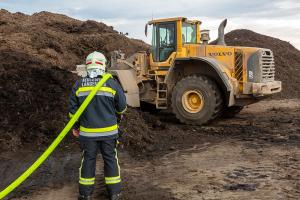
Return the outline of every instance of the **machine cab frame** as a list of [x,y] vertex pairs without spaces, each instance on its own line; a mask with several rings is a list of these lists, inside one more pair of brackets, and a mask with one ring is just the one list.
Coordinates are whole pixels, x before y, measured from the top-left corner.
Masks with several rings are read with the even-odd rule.
[[[182,17],[177,18],[170,18],[158,20],[154,20],[150,21],[147,25],[152,25],[152,38],[151,53],[150,58],[151,66],[160,67],[166,67],[170,66],[175,57],[180,57],[182,54],[182,49],[183,45],[188,44],[200,44],[200,30],[199,26],[202,22],[195,20],[188,20]],[[147,33],[147,27],[146,30]]]

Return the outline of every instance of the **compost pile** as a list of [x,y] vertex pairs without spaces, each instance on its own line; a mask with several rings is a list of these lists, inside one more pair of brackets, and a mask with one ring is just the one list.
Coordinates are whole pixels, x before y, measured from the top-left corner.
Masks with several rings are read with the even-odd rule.
[[40,147],[43,144],[48,144],[62,129],[68,120],[67,116],[68,98],[70,90],[78,76],[70,72],[75,69],[76,64],[81,64],[89,53],[95,50],[100,50],[108,56],[110,51],[117,50],[121,50],[129,55],[137,51],[143,50],[147,50],[148,45],[141,41],[127,38],[125,35],[120,34],[111,27],[104,24],[93,21],[81,21],[73,19],[63,15],[44,12],[37,13],[30,16],[20,13],[11,13],[5,10],[0,10],[0,113],[0,149],[9,150],[15,150],[19,147],[25,144],[35,144]]
[[300,51],[293,46],[288,42],[275,38],[264,35],[259,34],[252,31],[243,29],[239,29],[230,32],[225,35],[225,40],[227,45],[234,46],[241,46],[258,47],[271,49],[273,51],[275,59],[276,73],[275,79],[282,81],[283,87],[283,91],[275,96],[277,98],[300,98]]
[[[120,49],[128,55],[140,50],[147,50],[149,46],[141,41],[128,38],[104,24],[93,21],[80,21],[62,15],[45,12],[37,13],[30,16],[19,13],[13,14],[1,9],[0,14],[0,104],[0,150],[14,150],[26,144],[43,147],[51,142],[65,125],[68,120],[67,116],[68,98],[70,90],[77,76],[69,71],[75,70],[75,65],[83,62],[87,54],[95,50],[101,50],[108,56],[110,51]],[[134,109],[129,109],[125,115],[125,119],[121,124],[121,130],[124,134],[122,140],[125,147],[136,152],[150,151],[154,149],[159,149],[172,141],[179,144],[183,141],[188,141],[189,135],[184,130],[178,129],[176,120],[171,123],[163,123],[157,118],[147,113]],[[300,97],[299,82],[299,51],[286,42],[245,30],[237,30],[226,34],[226,42],[230,45],[255,46],[269,48],[274,51],[277,65],[277,79],[282,80],[284,84],[284,90],[281,96],[285,98],[293,98]]]
[[25,54],[8,51],[2,51],[0,54],[0,109],[1,113],[0,118],[0,148],[12,150],[25,143],[31,143],[42,144],[53,138],[64,126],[64,124],[67,120],[67,108],[68,92],[72,86],[76,77],[74,74],[54,66],[48,65],[39,60]]
[[[44,63],[57,66],[64,69],[74,70],[76,65],[81,64],[86,56],[93,51],[100,50],[108,56],[110,51],[117,50],[121,50],[128,55],[129,55],[139,50],[145,50],[149,48],[143,41],[128,38],[113,29],[113,27],[93,21],[82,21],[70,18],[64,15],[56,14],[45,12],[36,13],[30,16],[20,13],[13,14],[3,9],[0,12],[0,50],[8,49],[14,52],[21,52],[37,59],[43,60]],[[7,63],[11,61],[6,60]]]

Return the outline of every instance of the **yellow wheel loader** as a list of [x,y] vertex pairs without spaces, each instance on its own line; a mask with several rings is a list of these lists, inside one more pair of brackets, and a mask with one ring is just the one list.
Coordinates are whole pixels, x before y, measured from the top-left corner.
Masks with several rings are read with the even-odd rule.
[[281,81],[275,81],[275,70],[274,57],[272,51],[268,49],[250,47],[226,46],[224,39],[224,29],[228,20],[224,20],[219,26],[217,44],[213,45],[208,44],[209,39],[209,30],[200,30],[201,21],[195,20],[189,20],[183,17],[162,19],[149,21],[146,25],[145,30],[146,36],[150,25],[152,29],[152,43],[150,52],[138,52],[126,59],[124,55],[119,50],[112,53],[110,71],[118,80],[122,86],[127,96],[128,105],[134,107],[140,107],[142,101],[153,105],[159,110],[167,109],[171,110],[182,123],[199,125],[204,124],[214,119],[220,115],[225,115],[229,116],[238,113],[244,106],[281,91]]

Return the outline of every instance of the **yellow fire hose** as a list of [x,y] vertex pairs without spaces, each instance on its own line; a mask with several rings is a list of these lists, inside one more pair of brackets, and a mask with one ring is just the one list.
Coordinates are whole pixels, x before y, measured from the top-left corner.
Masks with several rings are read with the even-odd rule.
[[76,122],[86,108],[89,104],[92,99],[100,88],[112,75],[107,73],[103,77],[97,84],[87,97],[85,100],[71,119],[65,127],[57,137],[52,143],[38,159],[20,176],[3,190],[3,191],[0,192],[0,199],[2,199],[5,197],[23,182],[43,163],[56,148],[64,138]]

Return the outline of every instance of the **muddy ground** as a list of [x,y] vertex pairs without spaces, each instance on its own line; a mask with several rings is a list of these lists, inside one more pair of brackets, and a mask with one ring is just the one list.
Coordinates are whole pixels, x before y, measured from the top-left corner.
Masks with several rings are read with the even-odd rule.
[[[120,148],[119,156],[124,186],[123,199],[128,200],[152,200],[219,199],[239,200],[244,199],[300,199],[300,100],[274,100],[260,102],[247,107],[233,119],[221,119],[206,126],[189,126],[180,124],[170,116],[163,114],[154,114],[142,113],[146,123],[152,131],[151,137],[157,137],[151,145],[143,151],[128,151]],[[42,199],[63,199],[67,200],[76,199],[77,193],[77,181],[80,152],[76,140],[68,139],[63,143],[58,151],[31,177],[8,198],[21,200],[30,199],[35,200]],[[1,178],[0,187],[2,188],[12,180],[34,160],[38,155],[37,151],[27,150],[31,148],[27,147],[14,153],[10,152],[0,154],[0,170]],[[94,195],[96,199],[105,199],[106,195],[103,183],[102,164],[99,158],[97,173],[97,183]]]

